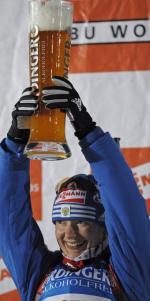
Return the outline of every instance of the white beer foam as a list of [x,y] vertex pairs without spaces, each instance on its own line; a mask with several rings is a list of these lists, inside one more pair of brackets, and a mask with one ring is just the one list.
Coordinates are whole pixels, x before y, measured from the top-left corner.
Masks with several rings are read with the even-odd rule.
[[35,0],[37,1],[33,1],[29,2],[30,8],[30,27],[31,29],[34,25],[38,25],[39,29],[42,30],[65,30],[72,26],[72,5],[66,2],[67,1],[55,0],[44,1],[40,0]]

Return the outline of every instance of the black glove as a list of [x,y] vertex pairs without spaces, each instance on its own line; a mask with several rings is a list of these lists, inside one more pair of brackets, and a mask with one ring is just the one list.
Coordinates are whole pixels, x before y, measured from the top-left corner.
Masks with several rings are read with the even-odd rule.
[[71,83],[67,80],[61,77],[56,76],[52,79],[55,85],[55,86],[44,88],[42,92],[43,95],[42,100],[45,104],[48,109],[54,109],[58,108],[66,111],[70,120],[73,125],[75,129],[75,135],[80,139],[84,138],[84,136],[96,127],[96,123],[94,122],[93,121],[82,102],[79,95]]
[[28,129],[18,129],[17,126],[17,117],[25,116],[23,117],[31,116],[38,108],[38,91],[32,91],[34,90],[30,87],[24,90],[21,97],[17,103],[16,103],[14,108],[12,112],[12,124],[8,132],[7,137],[11,140],[19,144],[26,144],[28,140],[30,132],[30,130]]

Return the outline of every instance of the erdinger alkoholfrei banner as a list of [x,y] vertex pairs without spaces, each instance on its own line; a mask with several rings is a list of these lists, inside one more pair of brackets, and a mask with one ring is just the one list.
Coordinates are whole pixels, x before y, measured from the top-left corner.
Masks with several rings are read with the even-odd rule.
[[[122,150],[127,160],[133,171],[134,176],[140,191],[145,198],[148,210],[150,215],[150,146],[149,123],[150,105],[148,92],[150,83],[150,62],[149,58],[150,48],[150,0],[134,0],[130,1],[126,0],[106,0],[102,1],[98,0],[72,0],[74,7],[74,21],[72,33],[71,76],[75,78],[77,85],[83,81],[83,96],[90,95],[91,99],[87,103],[91,110],[95,115],[100,126],[105,127],[113,134],[119,134],[121,137],[121,144]],[[38,222],[42,220],[42,163],[33,161],[31,167],[31,195],[34,216]],[[10,275],[1,257],[0,259],[0,301],[17,301],[21,300]]]

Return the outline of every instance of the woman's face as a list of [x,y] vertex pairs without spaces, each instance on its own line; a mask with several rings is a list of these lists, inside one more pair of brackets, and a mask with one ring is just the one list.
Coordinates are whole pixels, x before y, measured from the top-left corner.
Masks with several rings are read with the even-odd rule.
[[104,236],[104,232],[102,227],[97,223],[95,223],[91,221],[79,221],[75,220],[77,221],[56,221],[55,232],[58,243],[64,255],[70,257],[70,258],[74,258],[80,255],[85,250],[95,246],[99,245],[102,240]]

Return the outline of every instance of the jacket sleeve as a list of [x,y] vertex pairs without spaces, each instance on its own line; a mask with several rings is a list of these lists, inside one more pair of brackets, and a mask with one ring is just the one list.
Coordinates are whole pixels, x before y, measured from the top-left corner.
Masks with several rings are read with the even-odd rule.
[[112,256],[111,260],[115,271],[122,285],[130,300],[137,300],[148,301],[150,297],[150,225],[145,203],[144,199],[139,192],[131,171],[124,159],[118,146],[108,133],[102,136],[98,127],[96,129],[87,135],[80,143],[84,155],[87,161],[90,163],[92,171],[99,185],[102,201],[105,208],[105,219],[109,240],[109,244]]
[[[12,276],[17,287],[20,291],[23,300],[32,300],[36,290],[37,286],[45,271],[44,269],[47,265],[46,261],[49,256],[49,252],[44,244],[43,238],[40,230],[32,215],[30,199],[30,191],[29,187],[30,183],[29,176],[29,160],[21,153],[23,152],[19,150],[20,146],[16,149],[16,153],[11,152],[8,148],[4,140],[1,144],[0,151],[0,254],[3,258]],[[26,295],[30,295],[29,299]]]

